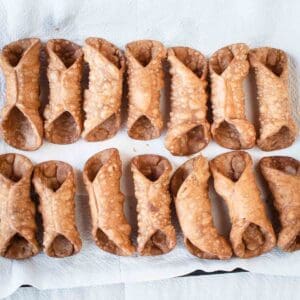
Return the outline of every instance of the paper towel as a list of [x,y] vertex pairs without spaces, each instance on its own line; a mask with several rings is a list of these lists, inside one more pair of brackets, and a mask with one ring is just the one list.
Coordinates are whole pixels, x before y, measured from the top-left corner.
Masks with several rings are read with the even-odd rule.
[[177,299],[200,300],[227,300],[236,299],[251,300],[255,299],[274,300],[280,300],[284,299],[295,300],[299,299],[299,292],[300,278],[246,273],[233,273],[233,274],[191,277],[184,277],[139,283],[119,284],[105,285],[81,288],[50,290],[44,290],[40,291],[34,288],[22,288],[10,297],[4,300],[30,300],[34,299],[45,300],[70,299],[75,300],[80,300],[84,299],[93,300],[103,299],[110,300],[133,300],[137,299],[150,300],[157,299],[162,300]]

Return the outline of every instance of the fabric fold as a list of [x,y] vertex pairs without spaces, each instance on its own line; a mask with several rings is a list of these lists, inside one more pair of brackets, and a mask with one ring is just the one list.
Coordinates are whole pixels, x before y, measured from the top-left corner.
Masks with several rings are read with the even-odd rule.
[[160,111],[160,91],[164,85],[163,61],[166,56],[166,50],[160,42],[151,40],[141,40],[127,44],[125,53],[128,69],[128,87],[129,91],[128,98],[129,105],[128,110],[128,120],[127,122],[128,134],[131,138],[141,140],[148,140],[157,138],[160,136],[163,126],[163,122],[162,115]]
[[273,196],[274,204],[278,212],[281,226],[279,233],[277,244],[283,251],[289,251],[287,252],[295,251],[300,249],[300,162],[290,157],[280,156],[273,156],[269,157],[265,157],[260,160],[260,168],[264,177],[266,180]]
[[230,234],[230,239],[234,253],[239,257],[244,258],[254,257],[269,251],[275,246],[276,240],[272,225],[267,216],[263,202],[262,203],[260,192],[257,186],[253,172],[253,165],[252,160],[249,154],[243,151],[232,151],[218,156],[210,162],[210,166],[214,180],[214,186],[216,191],[225,201],[228,207],[232,226]]
[[59,161],[48,161],[36,165],[34,169],[33,180],[34,187],[39,197],[39,211],[41,212],[44,232],[43,233],[43,244],[45,253],[49,256],[61,258],[73,255],[77,253],[81,250],[82,244],[78,230],[77,231],[75,212],[75,192],[76,188],[75,181],[75,177],[73,169],[69,164]]
[[194,255],[206,259],[229,259],[232,255],[232,250],[226,239],[219,234],[213,223],[212,214],[212,210],[208,192],[208,182],[210,175],[208,161],[202,156],[198,156],[189,160],[179,167],[174,174],[171,180],[170,190],[175,203],[177,215],[184,237],[184,242],[187,249]]
[[199,52],[193,49],[186,47],[176,47],[168,49],[168,61],[170,65],[171,83],[171,106],[170,121],[168,125],[168,129],[165,141],[166,148],[174,155],[191,155],[203,149],[208,143],[210,139],[210,126],[206,119],[207,105],[206,107],[207,97],[207,81],[208,65],[204,56]]
[[44,110],[45,124],[44,123],[45,136],[48,141],[57,144],[68,144],[73,143],[79,139],[82,129],[82,96],[81,87],[83,60],[83,53],[81,47],[72,42],[62,39],[54,39],[47,42],[46,47],[48,58],[47,76],[48,76],[50,94],[49,95],[49,102]]
[[39,111],[40,104],[39,95],[40,55],[41,44],[40,40],[35,38],[29,38],[16,41],[9,44],[4,47],[0,55],[0,65],[3,71],[6,81],[6,102],[2,112],[1,130],[4,141],[15,148],[23,150],[36,150],[42,145],[43,139],[43,123]]
[[92,156],[85,164],[83,172],[83,177],[86,188],[88,192],[92,221],[92,234],[96,244],[103,250],[118,255],[128,256],[133,254],[135,249],[130,240],[131,227],[126,219],[123,209],[125,198],[120,189],[120,180],[122,172],[122,163],[117,149],[111,148],[102,151]]
[[85,114],[84,129],[81,135],[88,141],[101,141],[113,137],[119,129],[121,124],[121,105],[122,95],[123,75],[125,68],[125,59],[121,51],[115,46],[106,40],[98,38],[87,38],[83,49],[85,61],[89,64],[89,87],[84,93],[84,108]]
[[209,60],[209,66],[211,82],[211,97],[213,112],[213,123],[211,128],[212,136],[217,143],[226,148],[238,150],[252,148],[255,144],[256,135],[254,126],[247,119],[245,113],[245,96],[243,86],[243,82],[249,72],[249,64],[247,58],[249,49],[247,45],[241,43],[227,46],[215,52]]
[[137,237],[138,246],[137,250],[142,255],[158,255],[167,253],[175,247],[176,243],[176,237],[175,230],[171,222],[171,211],[170,207],[171,201],[169,190],[170,175],[172,168],[168,160],[162,156],[148,154],[150,155],[140,155],[133,158],[131,164],[131,168],[133,175],[135,194],[137,201],[138,239]]
[[274,48],[265,47],[253,49],[249,52],[249,58],[251,65],[254,70],[257,88],[257,94],[259,110],[260,135],[257,144],[262,150],[267,151],[277,150],[288,147],[295,141],[298,132],[296,124],[292,117],[288,89],[288,59],[286,54],[284,51]]
[[30,197],[31,176],[33,168],[31,161],[23,155],[10,153],[0,155],[0,235],[0,255],[10,259],[23,259],[31,257],[35,255],[39,252],[39,248],[36,236],[37,227],[35,221],[35,206]]

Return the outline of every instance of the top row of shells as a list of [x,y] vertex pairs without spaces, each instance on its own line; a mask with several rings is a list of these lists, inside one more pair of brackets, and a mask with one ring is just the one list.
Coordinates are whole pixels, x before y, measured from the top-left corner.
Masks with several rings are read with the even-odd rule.
[[[175,47],[167,49],[158,41],[148,40],[135,41],[126,45],[125,54],[110,42],[100,38],[88,38],[82,48],[71,41],[60,39],[49,40],[45,45],[48,59],[47,74],[49,85],[49,101],[44,110],[44,122],[39,112],[40,106],[40,54],[42,45],[39,39],[31,38],[13,42],[3,48],[0,58],[0,64],[6,79],[6,103],[2,111],[1,132],[4,140],[13,147],[24,150],[36,150],[42,145],[43,135],[50,142],[58,144],[67,144],[76,142],[81,136],[88,141],[100,141],[110,138],[116,134],[121,124],[121,117],[120,113],[123,90],[123,77],[127,66],[128,100],[128,118],[127,122],[128,134],[132,139],[147,140],[157,138],[162,134],[163,120],[160,108],[160,92],[164,85],[164,73],[163,62],[167,59],[171,76],[171,89],[170,96],[171,106],[170,119],[164,145],[174,155],[188,155],[198,152],[206,146],[212,137],[221,146],[232,149],[250,149],[257,143],[261,149],[267,151],[285,148],[293,143],[297,134],[296,124],[292,118],[288,94],[288,68],[287,55],[281,50],[267,47],[248,50],[247,44],[235,44],[227,46],[215,52],[208,61],[199,51],[186,47]],[[246,118],[243,82],[249,71],[250,64],[254,68],[257,87],[260,128],[258,139],[254,126]],[[213,124],[207,122],[208,72],[210,76],[211,99],[213,111]],[[81,85],[84,59],[89,65],[89,86],[83,93]]]

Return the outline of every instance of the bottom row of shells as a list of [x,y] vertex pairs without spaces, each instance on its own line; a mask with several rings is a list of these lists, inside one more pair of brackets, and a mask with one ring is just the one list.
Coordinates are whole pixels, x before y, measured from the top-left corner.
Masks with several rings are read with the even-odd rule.
[[[131,228],[124,214],[123,207],[125,198],[120,189],[120,180],[122,172],[122,163],[117,149],[107,149],[94,155],[86,162],[83,172],[84,183],[88,192],[92,223],[92,235],[96,244],[103,250],[118,255],[131,255],[137,250],[140,255],[159,255],[170,251],[176,246],[176,233],[171,221],[171,199],[174,199],[177,215],[184,237],[184,242],[189,252],[198,257],[208,259],[228,259],[233,255],[244,258],[254,257],[271,250],[277,242],[278,247],[285,251],[292,251],[300,249],[300,241],[298,237],[300,230],[300,162],[293,158],[281,156],[265,157],[259,163],[261,171],[273,195],[274,205],[278,211],[281,227],[277,238],[267,214],[254,176],[252,159],[248,153],[243,151],[234,151],[222,154],[210,161],[200,155],[187,161],[177,169],[171,178],[172,167],[167,159],[158,155],[136,155],[131,162],[137,207],[138,233],[136,249],[131,240]],[[73,168],[66,163],[59,161],[47,161],[34,166],[29,159],[22,155],[9,153],[0,155],[0,256],[12,259],[22,259],[30,257],[38,253],[40,248],[36,236],[37,229],[35,205],[31,198],[31,182],[39,199],[39,208],[43,223],[43,247],[46,254],[53,257],[65,257],[78,253],[82,245],[75,218],[75,196],[76,186]],[[211,204],[208,191],[208,180],[212,173],[214,180],[214,188],[227,204],[232,225],[229,240],[218,233],[213,221]]]

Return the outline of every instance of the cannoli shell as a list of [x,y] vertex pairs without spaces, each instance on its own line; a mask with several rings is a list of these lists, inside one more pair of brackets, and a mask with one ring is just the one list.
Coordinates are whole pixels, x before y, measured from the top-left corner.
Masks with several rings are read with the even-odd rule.
[[270,151],[285,148],[291,145],[296,138],[298,131],[295,122],[292,117],[288,89],[288,58],[284,51],[274,48],[265,47],[253,49],[249,52],[249,58],[252,68],[254,69],[257,87],[257,94],[259,105],[259,112],[260,134],[257,144],[263,151]]
[[260,168],[264,177],[266,180],[273,196],[275,206],[278,212],[281,225],[281,229],[280,229],[277,243],[278,247],[285,251],[291,252],[300,249],[300,241],[299,237],[300,229],[300,162],[290,157],[278,156],[271,157],[265,157],[260,160]]
[[117,149],[111,148],[102,151],[94,155],[86,162],[83,173],[84,182],[89,195],[89,199],[92,221],[92,235],[97,245],[103,250],[114,254],[127,256],[133,254],[135,250],[130,239],[131,227],[126,220],[123,209],[125,197],[120,190],[120,179],[122,171],[121,160]]
[[83,49],[85,61],[89,64],[89,88],[84,93],[84,108],[85,114],[84,129],[82,135],[87,141],[100,141],[110,138],[116,134],[120,127],[121,121],[121,105],[123,78],[123,74],[125,69],[125,58],[118,48],[106,40],[98,38],[87,38]]
[[230,239],[234,253],[239,257],[244,258],[254,257],[269,251],[275,246],[276,240],[272,226],[266,214],[265,208],[261,198],[260,192],[257,186],[253,172],[253,165],[252,160],[249,154],[243,151],[232,151],[218,156],[210,162],[210,166],[214,179],[214,186],[216,191],[225,201],[228,207],[232,226],[230,234]]
[[128,120],[127,122],[128,134],[131,138],[141,140],[148,140],[160,137],[163,126],[163,121],[160,109],[160,91],[164,84],[163,77],[164,77],[162,61],[165,59],[166,54],[166,50],[160,42],[149,40],[141,40],[127,44],[125,54],[127,62],[128,71],[128,88],[129,92],[128,97],[129,106],[128,111]]
[[68,144],[73,143],[79,139],[82,129],[82,102],[81,83],[82,77],[83,55],[82,49],[73,42],[61,39],[54,39],[47,42],[46,48],[48,56],[48,64],[47,73],[49,84],[49,102],[44,111],[45,123],[45,136],[48,141],[57,144]]
[[40,54],[41,44],[39,39],[33,38],[29,38],[16,41],[9,44],[4,47],[0,55],[0,65],[4,73],[6,81],[6,102],[2,112],[1,130],[4,141],[15,148],[23,150],[36,150],[42,145],[43,131],[43,125],[39,110],[40,105],[39,94]]
[[206,119],[206,113],[207,91],[206,93],[207,81],[208,65],[204,56],[199,52],[193,49],[186,47],[177,47],[168,49],[168,61],[170,65],[171,83],[171,106],[170,121],[168,125],[168,129],[165,141],[166,148],[174,155],[191,155],[203,149],[208,143],[210,139],[210,126]]
[[211,205],[208,194],[208,182],[210,175],[208,161],[202,156],[198,156],[189,160],[177,169],[171,180],[171,193],[175,201],[176,210],[179,222],[184,235],[184,242],[187,248],[192,254],[201,258],[210,259],[218,258],[219,259],[229,259],[232,255],[232,250],[225,238],[219,235],[213,223]]
[[230,45],[219,50],[212,55],[209,61],[209,66],[211,81],[211,97],[213,112],[213,123],[211,129],[213,137],[217,143],[224,147],[237,150],[242,149],[248,149],[253,147],[255,143],[256,135],[254,126],[246,119],[245,112],[245,96],[243,86],[243,82],[249,71],[249,64],[247,58],[249,47],[243,43]]
[[133,173],[133,177],[135,192],[135,196],[137,200],[138,238],[137,237],[138,246],[137,250],[142,255],[158,255],[167,253],[175,247],[176,243],[176,237],[175,230],[171,222],[171,213],[170,206],[171,200],[169,192],[169,178],[172,168],[168,160],[162,156],[149,154],[137,156],[132,159],[131,168]]
[[39,210],[42,216],[44,232],[43,237],[43,244],[45,253],[49,256],[60,258],[70,256],[79,252],[81,248],[82,244],[78,230],[77,230],[75,214],[75,189],[76,191],[74,172],[72,167],[66,163],[59,161],[48,161],[36,165],[34,169],[33,180],[34,187],[39,197]]
[[0,187],[1,191],[0,196],[0,255],[7,258],[14,259],[24,259],[36,255],[39,251],[39,247],[36,238],[35,207],[30,197],[30,183],[33,166],[30,160],[23,155],[10,153],[0,155]]

